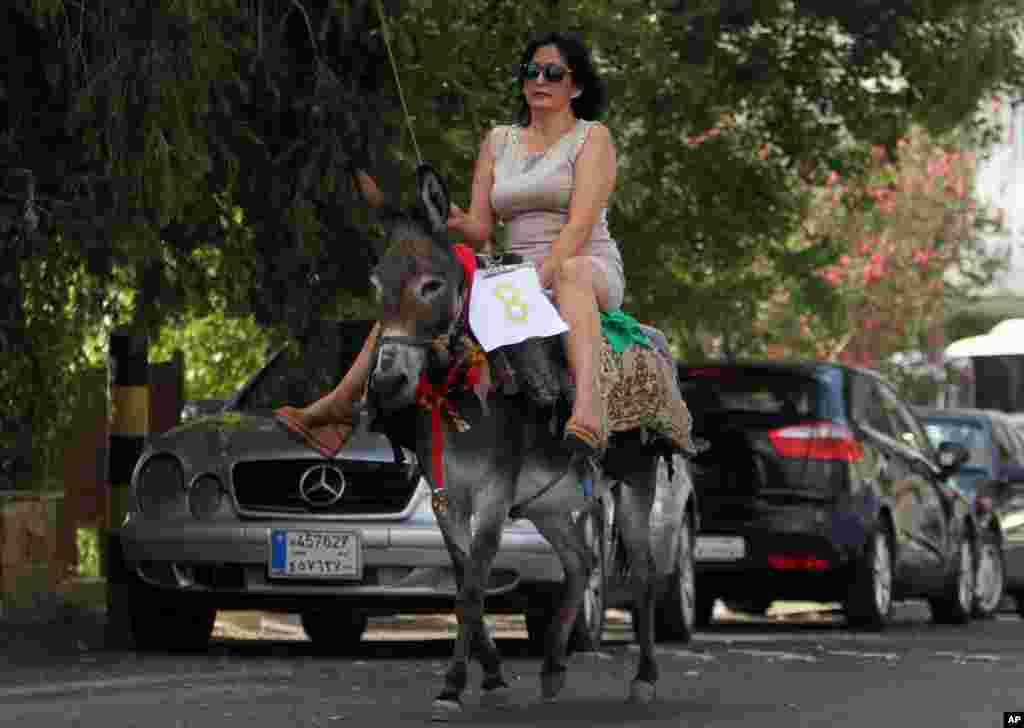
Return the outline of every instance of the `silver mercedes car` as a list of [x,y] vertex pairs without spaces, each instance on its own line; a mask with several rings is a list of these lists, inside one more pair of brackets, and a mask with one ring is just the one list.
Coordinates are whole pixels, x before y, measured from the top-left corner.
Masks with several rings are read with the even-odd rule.
[[[134,469],[127,517],[117,533],[109,577],[111,609],[124,618],[137,647],[145,649],[202,648],[210,638],[217,610],[262,610],[298,613],[309,638],[323,648],[340,652],[357,646],[371,616],[452,610],[456,587],[448,554],[431,508],[429,489],[414,454],[379,434],[360,428],[337,456],[329,460],[292,438],[274,421],[272,410],[283,403],[308,403],[330,388],[357,352],[366,332],[345,323],[339,329],[305,345],[301,353],[286,348],[277,352],[234,396],[212,412],[209,401],[180,426],[150,438]],[[528,521],[510,521],[505,530],[488,589],[487,611],[525,613],[529,640],[538,651],[562,581],[562,568],[552,549]],[[599,565],[590,581],[573,640],[577,649],[589,649],[600,643],[606,607],[629,603],[625,571],[616,586],[613,554],[614,489],[578,516]],[[692,487],[687,476],[660,495],[656,512],[663,542],[686,551],[664,607],[662,637],[687,637],[692,626],[693,587],[691,550],[696,523]]]

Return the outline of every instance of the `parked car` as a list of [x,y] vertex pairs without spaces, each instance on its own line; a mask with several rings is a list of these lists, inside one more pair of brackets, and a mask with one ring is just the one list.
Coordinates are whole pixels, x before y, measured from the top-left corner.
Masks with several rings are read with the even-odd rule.
[[1009,417],[1000,411],[964,408],[949,409],[922,408],[917,411],[932,442],[951,441],[962,443],[970,452],[969,458],[955,477],[959,487],[973,503],[982,536],[977,582],[976,616],[990,617],[996,613],[1005,592],[1016,596],[1020,610],[1024,611],[1024,554],[1005,528],[1016,529],[1016,540],[1024,533],[1024,440]]
[[893,600],[925,597],[937,622],[964,623],[971,617],[977,524],[968,500],[949,480],[968,455],[963,445],[944,442],[934,449],[918,420],[889,384],[873,371],[827,363],[751,363],[680,364],[681,387],[694,416],[694,433],[711,446],[693,461],[692,473],[701,506],[701,530],[697,544],[698,623],[710,621],[714,600],[765,610],[773,600],[841,601],[850,624],[880,628],[889,620]]
[[1024,413],[1020,412],[1005,413],[1017,431],[1024,438]]
[[[272,409],[282,404],[309,402],[331,388],[356,354],[370,326],[348,323],[312,340],[300,354],[288,348],[278,351],[228,402],[199,408],[180,426],[149,439],[132,476],[127,517],[112,549],[110,607],[128,625],[137,645],[146,648],[201,647],[209,640],[217,610],[259,609],[298,613],[310,640],[329,648],[345,650],[359,642],[370,616],[451,610],[456,588],[450,559],[430,505],[430,492],[414,454],[361,427],[336,457],[329,460],[292,438],[273,420]],[[507,524],[488,588],[488,612],[525,612],[530,643],[539,650],[563,573],[555,552],[527,520]],[[676,587],[661,606],[661,636],[685,638],[692,628],[692,546],[696,525],[692,485],[681,457],[682,477],[659,488],[657,511],[666,521],[659,532],[665,543],[682,544]],[[626,598],[616,584],[626,582],[626,568],[613,561],[614,489],[579,517],[599,566],[589,583],[574,635],[574,646],[585,649],[600,641],[609,599]]]

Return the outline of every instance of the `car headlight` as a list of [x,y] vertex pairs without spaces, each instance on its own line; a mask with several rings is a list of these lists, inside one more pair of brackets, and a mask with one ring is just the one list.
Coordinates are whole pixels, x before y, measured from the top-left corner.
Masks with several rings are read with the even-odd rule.
[[220,508],[223,497],[223,490],[220,480],[212,474],[204,474],[193,482],[188,495],[189,507],[193,515],[198,519],[202,520],[212,518]]
[[183,469],[178,459],[170,455],[156,455],[147,461],[140,470],[136,484],[136,496],[140,509],[146,516],[156,518],[165,518],[173,515],[181,510],[185,493]]

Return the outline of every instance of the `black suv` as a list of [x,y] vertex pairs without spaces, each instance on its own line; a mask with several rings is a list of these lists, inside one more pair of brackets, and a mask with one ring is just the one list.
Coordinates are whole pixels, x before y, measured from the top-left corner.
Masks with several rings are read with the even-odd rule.
[[716,598],[753,609],[766,609],[774,599],[802,599],[842,603],[850,624],[878,628],[887,622],[894,599],[927,598],[935,621],[964,624],[971,615],[977,548],[976,523],[969,502],[950,479],[968,456],[964,446],[950,442],[933,448],[922,425],[892,387],[875,372],[828,363],[774,363],[680,364],[682,392],[694,416],[694,435],[708,441],[710,447],[693,461],[693,478],[702,506],[702,527],[697,546],[698,619],[707,624]]

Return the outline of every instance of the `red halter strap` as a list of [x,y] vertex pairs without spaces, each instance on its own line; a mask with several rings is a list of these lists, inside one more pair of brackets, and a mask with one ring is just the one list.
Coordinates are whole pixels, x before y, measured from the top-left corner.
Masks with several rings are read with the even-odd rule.
[[[451,366],[443,383],[434,386],[423,373],[417,388],[417,403],[431,413],[431,471],[433,475],[433,491],[432,502],[435,510],[442,512],[447,509],[447,498],[444,493],[444,469],[443,464],[444,434],[443,415],[458,426],[461,421],[448,396],[449,392],[455,389],[470,389],[480,382],[482,364],[486,361],[486,357],[478,347],[472,347]],[[465,291],[460,316],[468,320],[469,300],[477,267],[475,254],[471,248],[462,244],[453,245],[453,251],[465,271]]]

